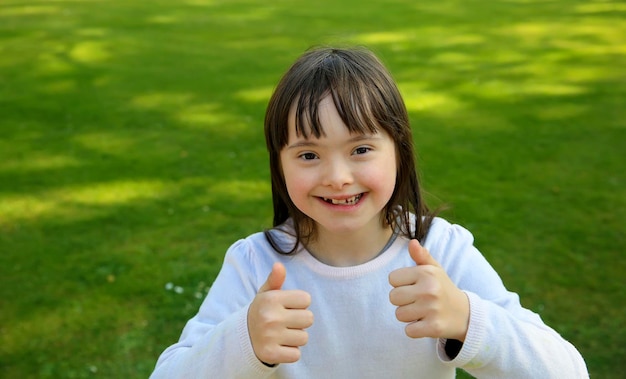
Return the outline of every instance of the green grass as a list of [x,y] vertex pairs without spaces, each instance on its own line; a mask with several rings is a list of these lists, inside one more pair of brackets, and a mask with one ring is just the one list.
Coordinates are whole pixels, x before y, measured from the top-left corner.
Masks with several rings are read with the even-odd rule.
[[617,378],[626,351],[624,271],[626,200],[624,165],[626,146],[626,4],[618,1],[370,1],[264,2],[235,0],[141,1],[8,1],[0,3],[0,376],[4,378],[147,378],[159,353],[177,339],[186,320],[193,315],[219,269],[225,249],[237,239],[271,225],[270,177],[262,132],[264,108],[274,85],[291,62],[309,46],[319,44],[364,44],[375,50],[393,72],[408,103],[424,180],[433,204],[444,202],[454,207],[444,216],[471,229],[479,247],[526,306],[534,310],[579,348],[595,378]]

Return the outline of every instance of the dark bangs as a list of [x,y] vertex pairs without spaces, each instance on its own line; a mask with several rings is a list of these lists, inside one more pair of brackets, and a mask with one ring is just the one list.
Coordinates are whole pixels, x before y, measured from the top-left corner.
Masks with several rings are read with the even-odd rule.
[[294,105],[296,134],[305,138],[312,136],[319,138],[325,135],[323,128],[319,120],[319,104],[324,97],[330,96],[342,120],[351,134],[372,134],[377,133],[380,127],[377,121],[382,113],[383,105],[381,101],[376,101],[377,92],[373,82],[372,73],[368,73],[367,67],[355,64],[354,60],[348,61],[338,52],[324,58],[305,79],[301,86],[301,90]]
[[[330,95],[340,117],[351,134],[375,134],[382,128],[395,140],[406,137],[402,131],[407,120],[406,110],[400,94],[393,80],[385,70],[381,70],[382,64],[374,54],[365,49],[344,50],[331,48],[306,52],[286,75],[290,80],[279,84],[278,97],[269,102],[275,107],[273,112],[269,112],[273,120],[266,120],[266,126],[288,125],[290,111],[294,110],[296,132],[298,136],[319,138],[325,135],[323,128],[319,120],[319,103],[325,97]],[[279,151],[288,143],[288,128],[281,128],[270,133],[271,137],[267,142],[270,150]]]

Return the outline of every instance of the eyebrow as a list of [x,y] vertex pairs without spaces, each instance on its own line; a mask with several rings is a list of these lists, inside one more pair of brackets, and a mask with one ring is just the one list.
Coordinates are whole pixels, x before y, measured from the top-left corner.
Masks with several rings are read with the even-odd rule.
[[[360,134],[353,137],[347,140],[346,143],[350,144],[351,143],[366,141],[371,140],[380,140],[382,137],[377,133],[375,134]],[[306,147],[313,147],[319,145],[310,139],[303,139],[285,147],[288,149],[292,149]]]

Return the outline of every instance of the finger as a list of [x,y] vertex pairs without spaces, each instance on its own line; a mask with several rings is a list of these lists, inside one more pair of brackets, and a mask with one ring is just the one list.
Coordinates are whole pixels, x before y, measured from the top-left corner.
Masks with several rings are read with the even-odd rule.
[[409,243],[408,250],[409,248],[409,253],[414,262],[418,265],[432,265],[436,266],[441,267],[437,261],[432,257],[427,249],[422,246],[417,239],[412,239]]
[[273,265],[272,270],[268,276],[267,280],[261,287],[258,292],[266,292],[272,290],[280,290],[285,280],[286,276],[286,270],[283,264],[277,262]]
[[416,298],[415,290],[412,285],[403,285],[405,286],[400,286],[391,290],[389,294],[389,299],[392,304],[396,306],[402,306],[414,303]]
[[395,270],[389,274],[389,283],[394,287],[406,286],[414,284],[417,282],[417,275],[415,267],[405,267],[407,268],[402,268]]
[[281,346],[294,347],[298,347],[306,345],[308,342],[309,335],[306,331],[299,329],[289,329],[284,333],[284,337],[281,343]]
[[293,363],[298,361],[301,357],[301,353],[298,347],[290,346],[280,346],[276,349],[278,350],[278,354],[282,357],[280,362],[275,363]]
[[397,320],[402,322],[411,323],[415,322],[424,318],[423,310],[416,304],[414,303],[403,306],[397,307],[395,314]]
[[301,355],[300,351],[298,347],[288,346],[284,346],[280,345],[269,348],[257,355],[258,358],[263,362],[269,364],[292,363],[296,362],[300,359]]
[[301,290],[282,290],[278,296],[280,297],[278,301],[281,303],[284,308],[289,309],[305,309],[309,307],[311,303],[311,297],[309,293],[305,291]]
[[409,323],[405,328],[406,335],[412,338],[422,338],[427,337],[434,338],[438,338],[444,334],[444,330],[440,323],[426,321],[425,319],[424,319]]
[[286,315],[285,326],[290,329],[304,329],[308,328],[312,325],[314,321],[314,317],[312,312],[308,310],[289,310]]

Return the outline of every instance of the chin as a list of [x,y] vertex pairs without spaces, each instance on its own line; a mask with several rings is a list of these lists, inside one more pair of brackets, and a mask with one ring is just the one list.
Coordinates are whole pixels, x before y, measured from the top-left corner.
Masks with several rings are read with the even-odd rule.
[[345,222],[323,223],[317,223],[318,227],[332,233],[337,233],[348,234],[360,231],[366,226],[362,223],[357,223],[353,221],[347,220]]

